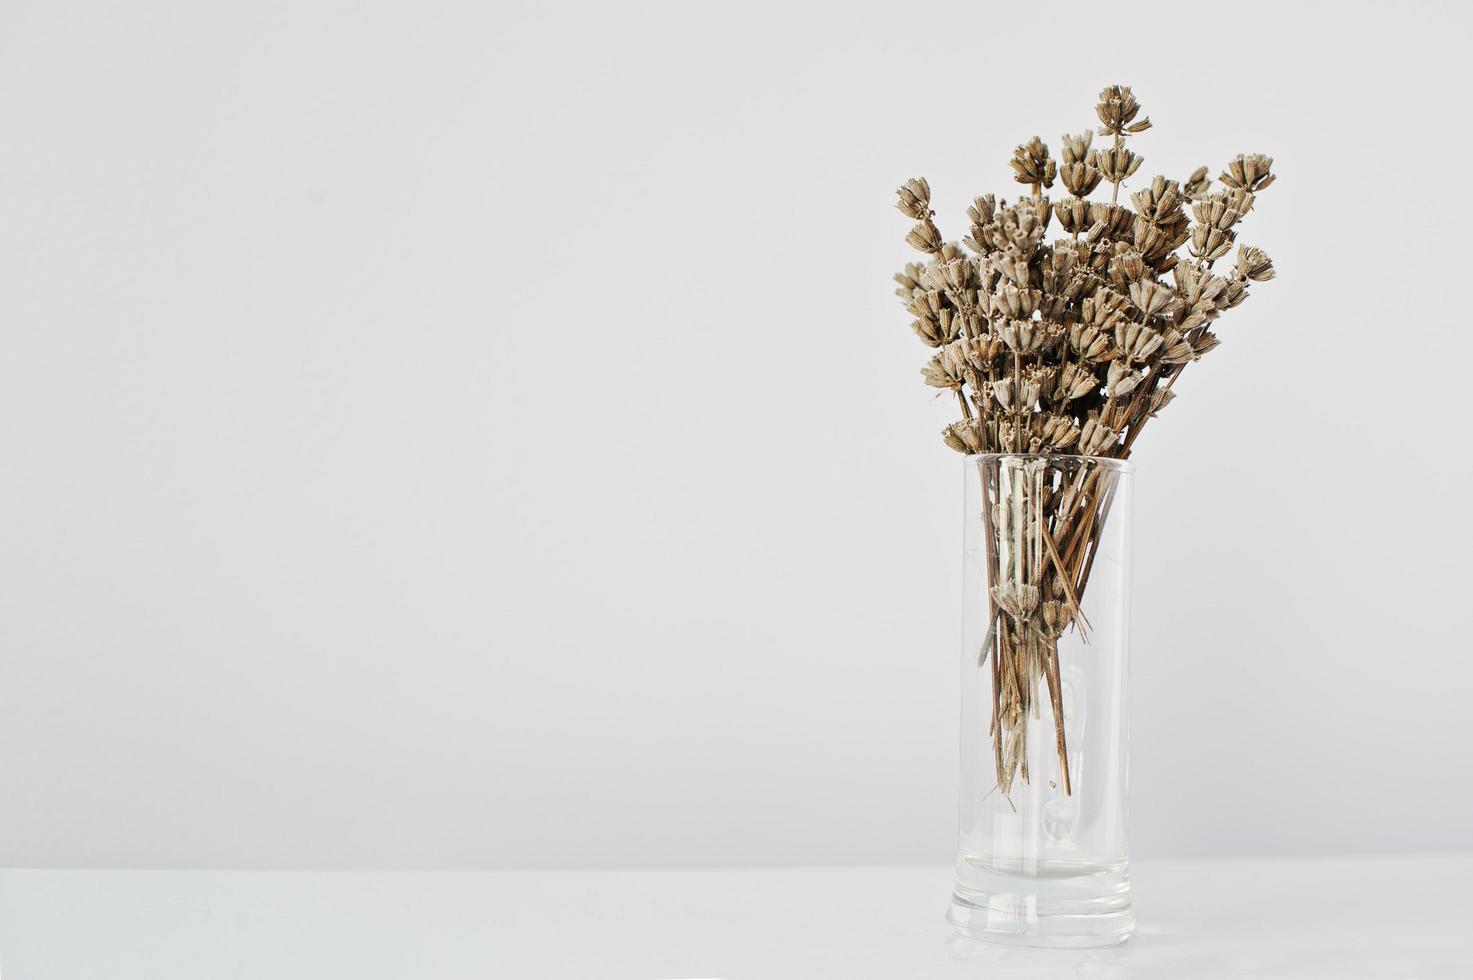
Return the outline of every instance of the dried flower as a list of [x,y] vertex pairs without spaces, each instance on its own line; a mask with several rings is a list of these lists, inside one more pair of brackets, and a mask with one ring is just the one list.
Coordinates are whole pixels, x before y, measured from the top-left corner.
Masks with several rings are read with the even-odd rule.
[[1183,364],[1197,358],[1201,352],[1192,345],[1178,329],[1168,328],[1162,334],[1162,344],[1159,350],[1159,359],[1162,364],[1173,365]]
[[948,446],[959,452],[970,454],[984,452],[988,443],[980,422],[975,419],[966,419],[949,424],[943,432],[943,438]]
[[1101,135],[1118,135],[1140,133],[1150,128],[1150,120],[1145,118],[1133,123],[1139,111],[1139,104],[1128,86],[1112,85],[1101,91],[1096,109],[1099,120],[1103,124],[1100,130]]
[[[1128,458],[1143,426],[1174,399],[1173,384],[1186,367],[1220,344],[1213,330],[1222,314],[1244,302],[1252,285],[1275,278],[1274,264],[1262,250],[1236,242],[1241,224],[1256,205],[1255,196],[1274,182],[1271,157],[1249,153],[1230,160],[1216,185],[1202,166],[1180,183],[1159,175],[1121,200],[1120,186],[1138,172],[1143,158],[1126,141],[1151,127],[1129,87],[1109,86],[1095,108],[1106,142],[1096,147],[1093,132],[1061,137],[1058,162],[1037,136],[1016,147],[1010,165],[1014,178],[1034,191],[1008,205],[989,195],[975,198],[967,211],[970,232],[961,244],[947,243],[932,218],[930,187],[921,177],[907,181],[897,190],[898,209],[915,223],[906,240],[928,257],[896,274],[897,293],[917,337],[934,352],[921,372],[926,385],[954,394],[964,416],[941,433],[946,446],[965,454],[1073,454],[1085,458],[1074,479],[1059,481],[1044,457],[1013,458],[1015,480],[985,482],[994,534],[987,542],[994,630],[989,650],[999,674],[1017,681],[994,691],[998,786],[1005,795],[1017,776],[1030,777],[1021,752],[1035,693],[1058,689],[1058,640],[1069,627],[1086,628],[1075,597],[1089,579],[1087,559],[1109,510],[1111,472],[1087,458]],[[1071,791],[1061,703],[1053,711],[1062,787]],[[1052,202],[1041,195],[1058,178],[1070,196]],[[1088,199],[1107,180],[1112,185],[1108,201]],[[1233,269],[1213,269],[1236,246]],[[1064,237],[1049,241],[1049,226],[1055,219]]]
[[1129,322],[1118,325],[1115,332],[1115,341],[1121,356],[1135,363],[1145,363],[1163,343],[1163,335],[1158,331],[1139,323]]
[[1175,397],[1175,392],[1168,388],[1164,389],[1159,389],[1152,395],[1149,405],[1149,414],[1154,417],[1172,401]]
[[[1078,362],[1069,362],[1064,366],[1057,379],[1054,391],[1055,399],[1061,403],[1079,399],[1098,390],[1101,384],[1095,372]],[[1095,336],[1099,336],[1097,330]]]
[[1098,154],[1092,151],[1084,161],[1066,164],[1060,169],[1059,176],[1065,188],[1077,199],[1082,199],[1095,190],[1102,181],[1105,175],[1100,168]]
[[925,178],[911,178],[897,190],[898,200],[896,206],[906,216],[916,220],[928,219],[932,213],[930,209],[930,188]]
[[943,243],[939,230],[931,220],[927,218],[915,226],[906,237],[906,241],[920,252],[935,253],[941,251]]
[[1093,223],[1090,203],[1080,198],[1068,198],[1053,202],[1054,212],[1065,232],[1077,234],[1087,231]]
[[1090,417],[1083,424],[1079,438],[1078,444],[1081,454],[1092,456],[1103,455],[1106,450],[1116,445],[1119,439],[1119,433],[1102,424],[1096,417]]
[[1076,324],[1069,329],[1069,344],[1072,350],[1087,361],[1101,361],[1110,359],[1113,355],[1108,334],[1096,326],[1084,324]]
[[1221,340],[1209,330],[1199,334],[1191,344],[1193,351],[1193,360],[1199,358],[1220,346]]
[[1174,223],[1183,218],[1181,190],[1178,183],[1159,175],[1154,177],[1150,186],[1135,193],[1130,197],[1139,215],[1157,225]]
[[1044,346],[1045,335],[1042,321],[1028,320],[1009,320],[997,327],[999,335],[1010,350],[1019,353],[1033,354]]
[[999,606],[1007,610],[1009,614],[1020,619],[1027,619],[1037,607],[1040,599],[1040,592],[1036,586],[1014,583],[1006,583],[994,587],[992,593]]
[[1266,253],[1255,247],[1243,245],[1239,247],[1236,265],[1237,271],[1240,277],[1255,281],[1265,281],[1273,279],[1276,274],[1272,261]]
[[1235,232],[1200,224],[1193,227],[1190,237],[1190,250],[1193,257],[1212,262],[1231,251],[1236,236]]
[[1142,158],[1130,150],[1122,146],[1103,148],[1098,154],[1098,166],[1104,178],[1112,183],[1120,183],[1135,173],[1142,163]]
[[1270,171],[1273,162],[1272,158],[1261,154],[1240,154],[1231,161],[1218,179],[1227,187],[1256,193],[1269,185],[1276,179]]
[[1027,143],[1016,147],[1011,163],[1017,182],[1033,186],[1036,192],[1040,185],[1045,188],[1051,187],[1055,179],[1056,167],[1054,161],[1050,159],[1047,147],[1039,137],[1035,136]]
[[1144,374],[1139,370],[1132,368],[1122,361],[1112,361],[1109,365],[1107,371],[1107,389],[1109,398],[1119,398],[1127,396],[1133,392],[1144,379]]
[[1169,316],[1180,306],[1181,301],[1173,289],[1165,284],[1152,280],[1144,280],[1130,284],[1129,291],[1130,299],[1145,316]]
[[1071,165],[1086,162],[1089,156],[1093,137],[1093,131],[1088,130],[1077,136],[1066,135],[1061,136],[1061,160],[1066,165]]
[[1239,219],[1241,213],[1228,204],[1221,195],[1213,195],[1201,199],[1194,203],[1192,210],[1196,221],[1201,225],[1224,230],[1231,228]]
[[956,341],[942,348],[922,369],[923,380],[929,386],[957,391],[961,389],[966,380],[966,371],[968,367],[967,354],[962,341]]
[[1182,184],[1182,193],[1189,199],[1194,200],[1206,194],[1210,188],[1211,180],[1208,176],[1208,168],[1203,166],[1196,169]]
[[1135,224],[1136,214],[1127,208],[1106,202],[1091,202],[1090,213],[1093,220],[1103,226],[1102,236],[1114,240],[1130,236]]
[[1071,416],[1049,414],[1044,416],[1037,429],[1037,437],[1042,445],[1055,452],[1068,448],[1076,443],[1079,435],[1079,428]]

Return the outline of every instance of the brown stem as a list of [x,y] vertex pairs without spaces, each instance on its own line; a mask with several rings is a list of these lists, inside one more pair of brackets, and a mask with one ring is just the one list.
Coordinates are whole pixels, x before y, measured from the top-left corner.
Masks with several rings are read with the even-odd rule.
[[1059,579],[1073,608],[1073,615],[1076,621],[1081,627],[1082,632],[1089,627],[1088,621],[1084,616],[1074,589],[1071,583],[1072,577],[1071,571],[1067,569],[1059,554],[1051,533],[1046,528],[1042,530],[1042,535],[1050,557],[1058,573]]
[[993,738],[997,783],[1000,788],[1004,780],[1002,749],[1003,732],[1001,715],[1002,693],[1002,676],[999,629],[999,611],[993,593],[996,577],[997,550],[992,519],[992,476],[985,462],[978,462],[978,469],[982,487],[982,514],[985,538],[984,555],[987,577],[987,598],[989,609],[989,627],[981,657],[991,653],[992,667],[992,689],[993,707],[991,733]]
[[1087,586],[1092,565],[1099,548],[1099,540],[1115,498],[1118,481],[1112,478],[1108,482],[1108,488],[1098,508],[1098,518],[1094,520],[1086,559],[1078,575],[1076,593],[1081,599]]
[[1047,678],[1055,724],[1056,742],[1060,765],[1062,787],[1066,795],[1072,795],[1063,713],[1057,639],[1052,637],[1046,647],[1048,663]]

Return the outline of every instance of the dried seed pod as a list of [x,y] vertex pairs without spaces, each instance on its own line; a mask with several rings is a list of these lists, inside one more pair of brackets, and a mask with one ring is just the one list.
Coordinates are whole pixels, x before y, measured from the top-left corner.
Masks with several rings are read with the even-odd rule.
[[1056,172],[1056,164],[1050,159],[1048,148],[1039,137],[1034,136],[1025,144],[1016,147],[1011,162],[1016,181],[1023,184],[1047,188],[1052,186]]
[[998,327],[998,334],[1010,350],[1019,353],[1031,354],[1041,349],[1045,339],[1045,334],[1040,321],[1028,319],[1007,321]]
[[1199,354],[1192,344],[1186,340],[1182,333],[1174,328],[1169,328],[1162,333],[1163,340],[1158,355],[1162,362],[1168,364],[1182,364],[1195,359]]
[[1086,360],[1096,362],[1110,359],[1113,355],[1109,335],[1097,327],[1085,324],[1076,324],[1070,327],[1069,342],[1071,348]]
[[1227,187],[1256,193],[1274,182],[1275,177],[1271,172],[1273,158],[1260,154],[1240,154],[1231,161],[1218,179]]
[[942,239],[938,228],[927,218],[915,226],[906,237],[906,242],[918,250],[927,253],[936,253],[941,251],[944,243]]
[[927,345],[934,348],[942,346],[946,340],[939,330],[937,324],[933,321],[917,319],[911,323],[913,332]]
[[1057,639],[1067,628],[1072,621],[1072,612],[1070,607],[1067,603],[1056,600],[1047,600],[1041,604],[1041,620],[1040,627],[1046,635],[1053,639]]
[[1093,456],[1102,455],[1117,445],[1119,440],[1119,433],[1101,422],[1097,417],[1092,416],[1085,421],[1081,429],[1078,444],[1079,451],[1084,455]]
[[1245,215],[1252,209],[1255,199],[1253,194],[1242,188],[1230,189],[1223,190],[1222,198],[1227,206],[1239,212],[1240,215]]
[[974,198],[972,205],[967,210],[967,214],[972,224],[977,225],[986,225],[992,223],[995,217],[997,204],[995,196],[990,194]]
[[1098,117],[1102,124],[1100,131],[1101,135],[1118,135],[1138,133],[1150,128],[1150,120],[1146,118],[1136,121],[1140,107],[1129,86],[1111,85],[1102,90],[1096,108]]
[[1273,279],[1276,274],[1272,261],[1266,253],[1255,247],[1243,245],[1239,247],[1236,263],[1236,271],[1240,278],[1256,281],[1265,281]]
[[990,388],[993,398],[1004,411],[1012,411],[1015,403],[1015,386],[1013,377],[1008,377],[991,382]]
[[985,371],[1002,357],[1008,350],[1007,346],[1001,338],[990,334],[983,334],[976,337],[972,344],[969,354],[970,363],[979,371]]
[[1149,414],[1154,417],[1175,398],[1175,394],[1170,388],[1161,388],[1152,393],[1149,404]]
[[1124,146],[1102,148],[1098,153],[1097,165],[1104,178],[1112,183],[1120,183],[1134,174],[1143,162],[1142,158]]
[[1041,387],[1038,378],[1025,373],[1018,381],[1016,387],[1017,406],[1025,411],[1031,411],[1037,403],[1041,393]]
[[1115,400],[1108,400],[1097,412],[1097,419],[1101,425],[1119,434],[1123,432],[1130,420],[1131,404],[1125,401]]
[[1107,394],[1109,398],[1122,398],[1131,394],[1140,384],[1145,379],[1143,374],[1122,361],[1112,361],[1109,365],[1107,371]]
[[1194,200],[1206,194],[1210,188],[1211,180],[1208,176],[1208,167],[1203,166],[1197,168],[1182,184],[1183,195],[1190,199]]
[[1030,288],[1023,288],[1010,284],[1002,284],[991,294],[994,314],[1004,315],[1011,319],[1029,319],[1037,312],[1042,300],[1041,290]]
[[1205,225],[1197,225],[1191,229],[1190,242],[1190,251],[1193,257],[1212,262],[1231,251],[1236,235],[1233,231],[1216,228]]
[[1092,295],[1084,299],[1080,305],[1080,318],[1082,322],[1107,331],[1125,317],[1129,302],[1126,297],[1108,288],[1102,286],[1096,289]]
[[1104,236],[1113,239],[1129,238],[1135,223],[1136,216],[1134,212],[1127,208],[1105,202],[1090,202],[1090,216],[1095,222],[1104,224]]
[[992,595],[998,606],[1015,619],[1023,620],[1029,618],[1038,606],[1041,597],[1039,589],[1032,585],[1009,582],[993,586]]
[[901,273],[894,274],[893,279],[899,284],[895,294],[905,303],[909,304],[917,291],[921,289],[920,280],[925,272],[925,266],[920,263],[908,263]]
[[1074,198],[1084,198],[1099,186],[1105,176],[1100,168],[1098,154],[1092,150],[1088,156],[1078,162],[1064,164],[1059,171],[1060,181]]
[[1242,303],[1247,298],[1247,292],[1243,283],[1235,278],[1223,279],[1223,288],[1215,300],[1216,308],[1220,311],[1234,308]]
[[1203,301],[1186,308],[1179,316],[1178,328],[1184,332],[1196,329],[1215,319],[1218,314],[1215,305],[1209,301]]
[[1077,362],[1070,362],[1064,366],[1057,379],[1053,393],[1055,400],[1061,402],[1072,401],[1093,393],[1100,389],[1100,382],[1093,370]]
[[959,332],[960,319],[954,310],[947,307],[938,311],[932,316],[921,317],[912,322],[912,328],[918,337],[929,346],[938,348],[957,339]]
[[1040,264],[1040,271],[1044,284],[1044,294],[1058,292],[1058,287],[1070,279],[1077,261],[1077,254],[1068,248],[1060,250],[1051,250],[1044,255]]
[[1147,316],[1172,316],[1182,302],[1171,288],[1153,280],[1143,280],[1130,284],[1129,291],[1130,299],[1140,311]]
[[990,251],[1011,248],[1026,256],[1031,254],[1044,237],[1051,214],[1051,206],[1048,198],[1024,198],[1010,206],[999,209],[994,222],[974,231],[974,237]]
[[1041,310],[1041,326],[1044,336],[1044,341],[1041,349],[1046,353],[1057,351],[1067,340],[1068,328],[1056,318],[1065,315],[1067,304],[1062,302],[1058,297],[1046,296],[1044,306]]
[[922,369],[923,380],[929,386],[956,391],[962,387],[966,380],[967,360],[967,353],[962,342],[953,342],[942,348]]
[[1025,287],[1032,286],[1033,271],[1028,259],[1011,246],[1006,249],[992,254],[988,258],[990,264],[1016,286]]
[[1199,358],[1220,346],[1221,341],[1215,334],[1209,331],[1204,331],[1192,343],[1195,359]]
[[1162,333],[1143,324],[1132,322],[1118,324],[1115,331],[1115,342],[1121,356],[1134,363],[1145,363],[1161,346],[1164,339]]
[[[1024,368],[1024,373],[1027,379],[1038,386],[1039,397],[1047,397],[1053,392],[1059,373],[1058,367],[1050,364],[1038,363]],[[1064,329],[1056,325],[1051,325],[1061,330]]]
[[1154,269],[1162,269],[1174,263],[1175,257],[1172,253],[1186,240],[1189,234],[1189,226],[1184,214],[1181,221],[1173,225],[1158,225],[1138,216],[1135,223],[1133,236],[1136,248],[1140,251],[1146,263]]
[[896,190],[898,200],[896,206],[906,216],[916,220],[922,220],[931,216],[930,203],[931,190],[925,178],[912,178]]
[[1088,130],[1082,134],[1075,136],[1067,134],[1062,135],[1060,144],[1061,152],[1061,160],[1066,166],[1086,162],[1089,156],[1094,133]]
[[1139,215],[1157,224],[1172,223],[1181,212],[1182,204],[1180,184],[1159,175],[1152,179],[1151,185],[1132,194],[1131,198]]
[[1043,417],[1038,427],[1037,436],[1041,443],[1052,451],[1065,450],[1076,443],[1079,435],[1079,429],[1072,418],[1062,415],[1050,414]]
[[1116,289],[1127,292],[1133,284],[1146,277],[1148,271],[1147,266],[1139,251],[1128,243],[1117,242],[1112,250],[1109,267],[1110,277]]
[[1241,217],[1240,212],[1228,204],[1222,195],[1213,195],[1201,199],[1193,204],[1193,215],[1198,224],[1225,230],[1231,228]]
[[1183,263],[1175,267],[1173,275],[1177,290],[1185,303],[1194,305],[1203,302],[1211,303],[1221,292],[1227,283],[1221,276],[1216,276],[1204,267]]
[[947,263],[938,257],[936,261],[926,267],[921,277],[921,285],[928,291],[939,291],[944,292],[949,286],[945,270]]
[[1065,232],[1076,234],[1087,231],[1094,222],[1089,202],[1076,198],[1068,198],[1053,202],[1054,212]]
[[913,315],[925,318],[935,318],[942,309],[948,308],[943,294],[937,290],[930,290],[915,295],[905,309]]
[[976,419],[964,419],[950,424],[942,431],[942,438],[949,447],[964,454],[974,454],[986,451],[987,442],[983,423]]
[[978,266],[975,261],[969,258],[957,258],[939,265],[945,280],[946,287],[956,293],[963,293],[969,290],[975,290],[979,280]]

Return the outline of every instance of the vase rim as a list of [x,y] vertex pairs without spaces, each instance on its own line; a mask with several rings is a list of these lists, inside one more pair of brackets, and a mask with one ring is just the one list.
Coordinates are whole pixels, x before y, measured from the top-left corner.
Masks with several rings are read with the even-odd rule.
[[1109,470],[1121,473],[1132,473],[1135,465],[1130,460],[1065,453],[1000,453],[989,453],[967,454],[962,460],[966,464],[1006,459],[1039,459],[1069,461],[1071,462],[1088,460]]

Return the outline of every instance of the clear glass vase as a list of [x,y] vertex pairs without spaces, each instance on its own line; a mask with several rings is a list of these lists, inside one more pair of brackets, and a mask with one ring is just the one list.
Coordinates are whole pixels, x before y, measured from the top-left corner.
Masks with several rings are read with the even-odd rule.
[[1015,945],[1069,947],[1110,945],[1124,940],[1133,929],[1127,866],[1128,721],[1127,710],[1127,649],[1131,467],[1126,462],[1088,457],[991,454],[965,459],[964,618],[960,825],[956,880],[949,920],[965,936]]

